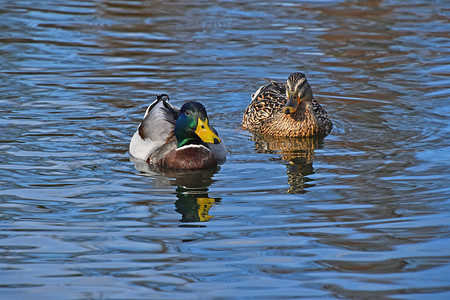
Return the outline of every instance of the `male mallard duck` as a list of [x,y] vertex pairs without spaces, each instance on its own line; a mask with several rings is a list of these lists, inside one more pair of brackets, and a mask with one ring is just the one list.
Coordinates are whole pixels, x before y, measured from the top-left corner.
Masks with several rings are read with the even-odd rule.
[[179,169],[188,170],[208,168],[213,167],[225,161],[227,151],[224,142],[222,142],[214,128],[208,124],[208,119],[205,107],[201,104],[197,102],[189,102],[184,104],[180,109],[167,103],[169,99],[167,95],[162,94],[148,107],[143,120],[136,131],[131,140],[129,148],[130,153],[133,157],[144,160],[151,164],[163,169]]
[[299,137],[328,134],[332,128],[332,123],[329,119],[327,113],[316,100],[313,96],[311,87],[307,81],[305,74],[297,72],[290,75],[287,81],[286,85],[271,81],[270,83],[261,87],[252,95],[252,99],[243,116],[242,123],[243,128],[248,130],[260,132],[264,134],[279,136]]

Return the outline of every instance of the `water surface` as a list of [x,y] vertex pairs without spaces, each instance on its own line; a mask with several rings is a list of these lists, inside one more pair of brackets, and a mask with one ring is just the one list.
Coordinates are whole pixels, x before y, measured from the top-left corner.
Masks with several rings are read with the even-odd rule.
[[[450,151],[449,137],[450,93],[449,24],[450,6],[444,1],[297,1],[293,2],[227,1],[34,1],[4,1],[0,7],[0,111],[0,152],[0,293],[4,299],[158,299],[255,298],[262,299],[323,298],[446,299],[450,297],[449,183]],[[207,107],[209,118],[231,150],[226,163],[218,170],[200,172],[193,181],[191,176],[138,172],[127,151],[129,141],[155,94],[168,93],[175,106],[190,100],[200,101]],[[252,93],[268,78],[283,81],[292,71],[305,71],[317,99],[328,111],[335,127],[327,138],[290,141],[265,140],[240,129],[240,120]]]

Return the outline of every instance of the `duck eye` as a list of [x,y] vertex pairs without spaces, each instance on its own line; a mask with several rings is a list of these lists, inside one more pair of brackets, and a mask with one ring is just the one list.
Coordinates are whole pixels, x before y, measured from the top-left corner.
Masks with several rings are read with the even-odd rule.
[[203,125],[200,127],[203,129],[205,129],[205,126]]
[[186,115],[190,115],[190,111],[186,111],[185,114]]

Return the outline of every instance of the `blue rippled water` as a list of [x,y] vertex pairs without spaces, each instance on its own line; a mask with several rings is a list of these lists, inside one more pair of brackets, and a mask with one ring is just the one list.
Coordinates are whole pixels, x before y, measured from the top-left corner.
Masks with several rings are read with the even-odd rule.
[[[443,1],[302,1],[280,2],[240,1],[50,1],[16,0],[0,4],[0,128],[0,293],[2,299],[291,299],[303,298],[376,299],[448,299],[450,295],[449,185],[450,149],[450,106],[449,5]],[[194,99],[207,106],[209,118],[231,149],[226,163],[216,172],[201,172],[194,177],[143,172],[129,159],[128,144],[148,105],[159,92],[169,94],[175,106]],[[299,140],[288,143],[258,138],[240,128],[241,118],[253,92],[268,78],[284,81],[291,72],[304,71],[318,100],[328,111],[334,123],[333,132],[323,140]]]

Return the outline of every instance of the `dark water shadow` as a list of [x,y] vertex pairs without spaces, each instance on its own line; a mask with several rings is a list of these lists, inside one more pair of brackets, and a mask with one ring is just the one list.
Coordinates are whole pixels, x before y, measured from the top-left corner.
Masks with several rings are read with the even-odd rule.
[[[214,182],[213,177],[221,168],[218,166],[213,168],[198,170],[173,170],[167,169],[163,170],[155,168],[144,161],[131,157],[130,159],[135,165],[135,169],[142,173],[152,177],[159,182],[166,186],[170,187],[174,186],[178,200],[175,201],[175,211],[179,213],[182,217],[179,221],[184,223],[201,222],[208,222],[212,217],[209,213],[212,206],[220,202],[223,198],[212,198],[208,196],[209,186]],[[193,225],[183,224],[183,227],[198,227],[201,225]]]
[[312,179],[308,178],[308,175],[314,174],[313,162],[314,158],[314,151],[322,146],[324,137],[313,137],[299,138],[279,137],[257,134],[253,134],[252,139],[254,141],[256,152],[263,153],[280,154],[280,159],[287,163],[286,164],[289,188],[286,192],[292,194],[306,193],[308,187],[314,186]]

